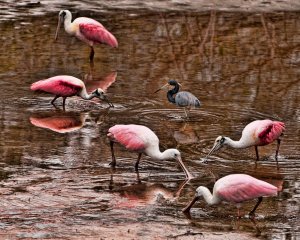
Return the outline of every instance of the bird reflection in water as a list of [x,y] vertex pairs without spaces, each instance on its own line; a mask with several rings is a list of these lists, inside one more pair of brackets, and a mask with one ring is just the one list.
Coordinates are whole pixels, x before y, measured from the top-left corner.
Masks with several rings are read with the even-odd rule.
[[30,121],[33,125],[38,127],[43,128],[49,129],[55,132],[62,133],[66,133],[76,131],[82,128],[85,122],[87,117],[87,113],[66,112],[60,111],[55,111],[57,112],[52,112],[46,113],[36,114],[30,117]]
[[150,205],[163,202],[164,203],[168,201],[172,202],[176,200],[179,196],[184,187],[190,180],[187,179],[180,183],[176,191],[173,191],[168,188],[162,183],[156,183],[142,182],[140,178],[139,172],[136,172],[136,183],[131,185],[120,186],[118,183],[114,182],[113,177],[115,170],[111,174],[109,189],[114,192],[117,192],[121,197],[120,201],[116,203],[115,207],[120,208],[130,208],[138,206]]
[[199,141],[199,139],[196,133],[196,132],[192,126],[186,122],[184,122],[183,126],[174,132],[174,138],[176,141],[178,145],[177,146],[181,144],[182,145],[191,144],[195,143]]

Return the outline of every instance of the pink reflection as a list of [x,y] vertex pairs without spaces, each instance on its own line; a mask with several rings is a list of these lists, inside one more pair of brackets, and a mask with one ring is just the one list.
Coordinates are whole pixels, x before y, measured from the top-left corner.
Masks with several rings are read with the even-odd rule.
[[86,114],[82,113],[72,113],[60,112],[58,113],[56,112],[54,113],[41,116],[30,117],[30,122],[37,127],[49,129],[56,132],[61,133],[65,133],[74,131],[78,130],[83,127],[84,124],[86,119]]
[[[164,184],[160,183],[143,183],[139,180],[139,176],[137,172],[138,183],[128,186],[121,187],[112,191],[118,192],[120,197],[114,206],[116,208],[134,208],[140,206],[151,205],[159,203],[159,202],[172,201],[176,200],[179,196],[181,192],[184,187],[190,180],[186,180],[180,183],[176,191],[168,189]],[[112,189],[114,184],[113,181],[113,176],[111,176],[111,187]]]

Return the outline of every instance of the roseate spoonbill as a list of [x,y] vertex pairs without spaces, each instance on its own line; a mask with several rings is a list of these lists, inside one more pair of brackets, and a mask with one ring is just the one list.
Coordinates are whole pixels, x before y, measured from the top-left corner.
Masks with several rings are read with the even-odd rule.
[[217,137],[213,146],[206,158],[214,152],[222,148],[225,144],[233,148],[247,148],[253,146],[255,147],[255,149],[257,160],[259,160],[258,146],[262,146],[267,145],[271,143],[277,139],[277,147],[275,156],[276,162],[278,154],[281,140],[280,139],[285,129],[285,125],[283,122],[268,120],[257,120],[250,123],[246,126],[242,132],[242,135],[239,141],[234,141],[228,137],[220,136]]
[[[255,211],[261,202],[264,196],[277,196],[278,188],[268,183],[250,176],[246,174],[231,174],[221,178],[215,182],[212,195],[208,188],[201,186],[196,189],[196,193],[193,199],[183,210],[184,213],[189,213],[191,208],[195,202],[199,200],[202,195],[204,199],[209,205],[214,205],[219,203],[223,201],[239,204],[246,201],[258,198],[258,201],[252,210],[250,211],[249,216],[254,217]],[[238,207],[238,218],[239,216],[239,205]]]
[[138,158],[135,165],[135,170],[138,171],[138,167],[141,157],[143,153],[148,156],[154,159],[161,160],[173,159],[178,161],[180,165],[185,173],[187,179],[191,179],[192,177],[188,170],[185,166],[182,161],[180,152],[176,149],[168,149],[163,152],[160,152],[159,147],[159,140],[155,133],[147,127],[140,125],[129,124],[131,125],[116,125],[110,128],[107,135],[110,139],[110,144],[112,156],[112,162],[109,164],[115,168],[116,163],[116,159],[114,154],[114,150],[113,148],[114,142],[117,142],[124,146],[128,150],[138,152]]
[[[179,88],[180,84],[177,81],[173,80],[169,80],[169,82],[154,92],[156,93],[164,88],[169,85],[174,86],[174,88],[168,91],[167,94],[168,101],[177,105],[177,106],[184,107],[184,109],[186,117],[188,117],[188,115],[186,111],[186,106],[187,108],[196,107],[200,107],[200,101],[192,93],[185,91],[180,91],[179,93]],[[177,95],[174,97],[175,93]]]
[[30,118],[30,122],[37,127],[49,129],[56,132],[61,133],[66,133],[76,131],[82,128],[86,120],[87,116],[84,112],[79,114],[74,112],[70,112],[68,113],[64,112],[62,113],[56,113],[48,114],[40,116],[31,116]]
[[82,80],[79,79],[72,76],[62,75],[61,76],[57,76],[42,80],[36,82],[31,85],[31,90],[35,91],[39,91],[53,94],[55,95],[54,99],[50,103],[55,106],[54,102],[57,98],[62,97],[63,99],[63,108],[65,111],[65,102],[66,98],[77,95],[86,100],[89,100],[96,97],[107,102],[112,108],[114,106],[108,100],[102,89],[98,88],[90,94],[87,93],[85,85]]
[[65,30],[68,34],[76,37],[80,40],[86,43],[90,46],[91,50],[90,55],[90,60],[92,63],[94,56],[94,47],[93,49],[94,44],[99,44],[103,43],[108,45],[112,47],[117,47],[118,43],[114,35],[109,32],[103,25],[95,20],[90,18],[82,17],[77,18],[71,23],[72,15],[70,11],[66,10],[61,10],[59,13],[59,18],[55,36],[55,40],[57,40],[60,27],[63,22]]

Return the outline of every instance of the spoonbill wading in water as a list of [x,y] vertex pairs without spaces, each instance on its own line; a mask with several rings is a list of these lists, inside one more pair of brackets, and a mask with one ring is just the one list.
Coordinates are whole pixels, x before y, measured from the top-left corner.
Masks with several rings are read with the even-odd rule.
[[62,97],[63,99],[63,108],[65,111],[65,102],[67,97],[76,96],[76,95],[86,100],[89,100],[96,97],[107,102],[111,108],[114,104],[111,104],[104,93],[104,91],[100,88],[95,89],[91,94],[87,93],[85,85],[82,80],[79,79],[72,76],[64,75],[60,75],[62,76],[57,76],[42,80],[36,82],[31,85],[31,90],[36,91],[54,94],[55,96],[51,103],[51,104],[55,106],[54,102],[57,98]]
[[191,179],[192,176],[187,169],[182,161],[180,152],[176,149],[168,149],[163,152],[160,152],[159,147],[159,140],[155,133],[147,127],[140,125],[132,125],[116,125],[110,128],[107,135],[109,137],[112,156],[112,162],[109,164],[113,167],[115,167],[116,163],[113,146],[115,142],[117,142],[124,146],[127,149],[138,153],[138,158],[135,164],[135,170],[138,171],[138,167],[141,157],[143,153],[148,156],[154,159],[161,160],[173,159],[178,161],[178,162],[185,173],[187,179]]
[[66,10],[61,10],[59,13],[58,25],[56,31],[55,40],[57,40],[60,27],[63,22],[65,30],[68,34],[76,37],[80,40],[86,43],[90,46],[91,50],[90,55],[90,62],[93,62],[94,54],[94,47],[93,49],[94,44],[106,44],[112,47],[117,47],[118,43],[114,35],[109,32],[102,24],[90,18],[82,17],[76,18],[72,23],[72,15],[70,11]]
[[239,206],[242,202],[258,198],[258,201],[254,207],[249,214],[250,217],[254,217],[256,209],[260,204],[264,196],[277,196],[278,188],[266,182],[257,179],[248,175],[244,174],[232,174],[224,177],[215,182],[212,195],[208,188],[201,186],[196,189],[196,193],[193,199],[183,210],[184,213],[189,213],[192,206],[203,196],[204,200],[210,205],[218,204],[223,201],[237,204],[238,210],[238,217],[240,217],[239,212]]
[[256,157],[259,161],[258,146],[262,146],[267,145],[271,143],[277,139],[277,147],[275,156],[276,162],[277,160],[278,154],[281,140],[280,139],[285,129],[285,125],[283,122],[268,120],[257,120],[250,123],[246,126],[242,132],[242,135],[239,141],[234,141],[228,137],[220,136],[217,137],[213,146],[206,158],[216,151],[223,147],[225,144],[233,148],[247,148],[253,146],[255,147]]
[[[169,85],[174,86],[174,88],[168,91],[167,94],[168,101],[175,104],[180,107],[184,107],[184,109],[186,117],[188,117],[188,113],[186,112],[186,108],[191,109],[189,108],[196,107],[200,107],[200,100],[191,93],[186,91],[180,91],[179,93],[179,88],[180,84],[177,81],[173,80],[169,80],[169,82],[154,92],[156,93]],[[174,96],[175,94],[175,98]]]

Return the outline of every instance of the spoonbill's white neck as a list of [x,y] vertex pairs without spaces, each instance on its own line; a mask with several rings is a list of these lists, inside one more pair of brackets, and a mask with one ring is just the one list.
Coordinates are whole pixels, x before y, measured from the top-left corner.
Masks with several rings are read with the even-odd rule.
[[238,141],[232,140],[231,138],[227,137],[225,137],[225,144],[233,148],[246,148],[250,146],[252,146],[252,144],[248,142],[243,140],[242,138]]
[[154,145],[150,147],[144,152],[150,157],[154,159],[163,160],[171,159],[176,160],[177,160],[180,165],[182,169],[185,173],[187,179],[189,179],[193,178],[192,174],[187,169],[182,161],[180,152],[176,149],[168,149],[163,152],[160,152],[158,145]]
[[175,149],[168,149],[163,152],[160,151],[158,146],[154,146],[152,147],[148,147],[150,148],[146,149],[145,154],[154,159],[160,160],[164,160],[171,159],[173,154],[172,155],[173,151],[174,150],[179,151]]
[[93,92],[90,94],[87,93],[86,88],[82,88],[82,89],[78,94],[80,97],[86,100],[89,100],[97,96],[97,95]]
[[74,33],[73,31],[73,27],[71,22],[72,20],[72,15],[70,11],[66,10],[65,9],[66,16],[65,14],[64,21],[64,26],[65,30],[67,33],[72,35]]
[[200,196],[198,197],[203,196],[204,200],[208,203],[206,204],[213,205],[218,203],[222,200],[215,195],[216,194],[212,195],[209,189],[203,186],[201,186],[197,188],[197,195]]

